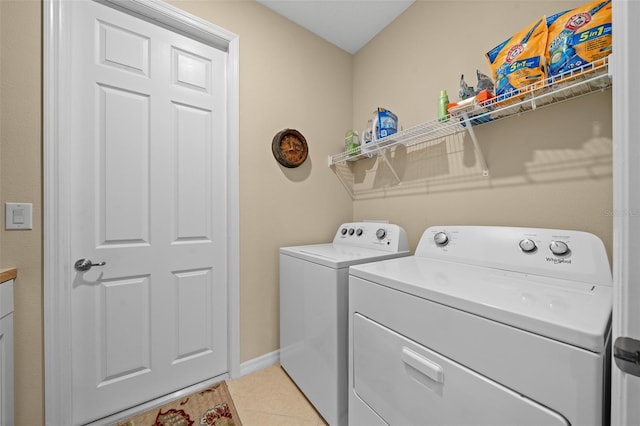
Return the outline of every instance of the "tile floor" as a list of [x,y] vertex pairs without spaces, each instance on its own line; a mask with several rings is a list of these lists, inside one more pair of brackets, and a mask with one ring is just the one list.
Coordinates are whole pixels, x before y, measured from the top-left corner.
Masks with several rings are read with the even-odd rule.
[[294,383],[279,365],[275,365],[237,379],[227,381],[229,391],[243,426],[269,426],[273,425],[284,426],[322,426],[327,425],[314,408],[299,390]]

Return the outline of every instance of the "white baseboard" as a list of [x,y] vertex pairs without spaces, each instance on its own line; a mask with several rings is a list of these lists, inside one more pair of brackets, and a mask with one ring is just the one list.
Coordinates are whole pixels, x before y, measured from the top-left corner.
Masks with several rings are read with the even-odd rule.
[[240,377],[247,375],[271,366],[279,363],[280,359],[280,352],[281,351],[277,350],[270,353],[265,354],[256,358],[246,361],[240,364]]

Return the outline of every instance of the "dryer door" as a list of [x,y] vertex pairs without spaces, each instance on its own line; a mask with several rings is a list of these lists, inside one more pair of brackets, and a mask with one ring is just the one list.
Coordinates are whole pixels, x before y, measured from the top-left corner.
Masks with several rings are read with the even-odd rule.
[[467,424],[482,425],[568,425],[566,419],[557,413],[489,379],[402,336],[387,328],[356,313],[353,319],[353,355],[354,393],[388,424],[453,425]]

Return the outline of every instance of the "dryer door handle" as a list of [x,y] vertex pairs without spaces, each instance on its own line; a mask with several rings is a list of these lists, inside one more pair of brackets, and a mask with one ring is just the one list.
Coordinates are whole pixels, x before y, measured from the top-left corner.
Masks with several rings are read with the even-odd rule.
[[444,374],[443,369],[441,366],[410,349],[403,346],[401,358],[403,362],[421,373],[430,379],[438,383],[444,383]]

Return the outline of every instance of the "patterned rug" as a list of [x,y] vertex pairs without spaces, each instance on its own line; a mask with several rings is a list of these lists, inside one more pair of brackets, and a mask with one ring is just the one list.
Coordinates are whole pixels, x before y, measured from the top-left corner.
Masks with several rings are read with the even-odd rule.
[[222,382],[203,390],[189,395],[154,409],[145,412],[127,420],[116,423],[117,426],[241,426],[240,420],[230,395],[226,382]]

